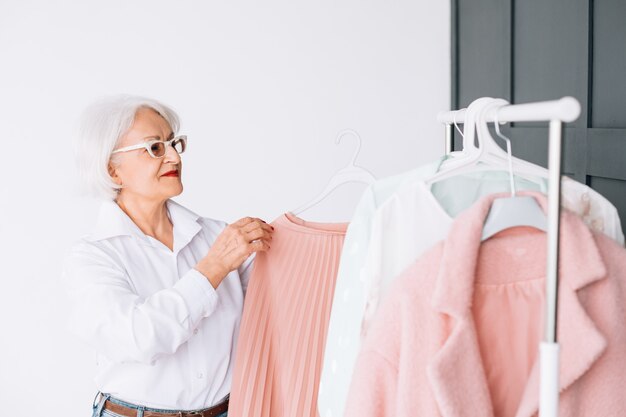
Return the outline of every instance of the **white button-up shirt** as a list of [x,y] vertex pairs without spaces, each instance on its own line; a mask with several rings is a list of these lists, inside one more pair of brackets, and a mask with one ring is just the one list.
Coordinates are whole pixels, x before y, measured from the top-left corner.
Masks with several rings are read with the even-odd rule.
[[230,391],[234,357],[245,293],[254,256],[249,257],[239,269],[231,272],[215,290],[206,277],[193,268],[205,255],[227,223],[199,216],[172,200],[165,203],[174,228],[173,252],[158,240],[144,234],[113,200],[103,203],[94,232],[80,239],[70,250],[65,260],[63,275],[71,305],[69,330],[96,349],[97,357],[96,387],[101,391],[129,402],[155,408],[191,410],[211,406],[223,399]]

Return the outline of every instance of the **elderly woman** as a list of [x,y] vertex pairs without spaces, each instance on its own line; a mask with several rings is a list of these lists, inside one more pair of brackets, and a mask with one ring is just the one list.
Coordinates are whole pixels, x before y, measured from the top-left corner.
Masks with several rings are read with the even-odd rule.
[[154,100],[131,96],[119,96],[99,101],[86,110],[76,152],[82,177],[94,191],[105,198],[93,233],[81,238],[70,250],[64,263],[64,278],[71,304],[70,330],[96,349],[97,355],[96,385],[99,391],[93,403],[92,416],[226,416],[235,349],[245,293],[255,252],[269,250],[273,228],[260,219],[247,217],[230,224],[200,216],[170,199],[183,191],[181,154],[186,150],[187,137],[178,133],[179,123],[177,115],[168,107]]

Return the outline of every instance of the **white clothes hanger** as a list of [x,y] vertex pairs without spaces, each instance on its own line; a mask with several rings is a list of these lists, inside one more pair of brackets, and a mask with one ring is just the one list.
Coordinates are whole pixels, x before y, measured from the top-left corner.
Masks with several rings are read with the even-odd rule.
[[341,185],[354,182],[370,185],[376,181],[376,177],[368,170],[355,164],[357,158],[361,148],[362,142],[361,138],[355,130],[347,129],[339,133],[335,141],[337,145],[341,143],[342,138],[347,135],[353,135],[357,140],[357,148],[350,163],[345,167],[336,172],[330,180],[324,190],[309,202],[290,212],[294,214],[298,215],[321,202],[333,191]]
[[[463,140],[464,138],[464,132],[460,129],[456,120],[457,114],[456,112],[453,117],[453,124],[455,128],[459,133],[461,136]],[[465,110],[467,109],[462,109]]]
[[[487,114],[504,105],[508,105],[507,100],[487,98],[486,102],[479,99],[472,102],[465,115],[464,144],[464,153],[467,148],[467,157],[461,157],[444,166],[435,174],[426,180],[426,184],[430,186],[436,182],[466,173],[470,173],[482,171],[508,171],[508,154],[500,148],[490,134],[486,119]],[[548,179],[548,170],[544,168],[512,156],[512,162],[515,174],[517,176],[538,184],[544,179]],[[475,136],[475,128],[478,133],[478,148],[474,146]],[[482,119],[477,122],[478,118]]]
[[[453,151],[453,138],[454,128],[460,134],[461,138],[464,138],[464,133],[459,127],[456,119],[460,111],[452,112],[452,123],[446,123],[445,132],[445,154],[446,160],[451,158],[455,158],[459,156],[463,152],[459,151]],[[467,109],[466,108],[459,110],[462,111],[466,111]]]
[[480,108],[495,99],[489,97],[482,97],[475,100],[467,107],[465,120],[462,133],[456,122],[456,111],[454,114],[454,125],[461,135],[463,139],[461,151],[451,153],[452,158],[447,159],[441,164],[437,174],[447,171],[454,168],[463,166],[478,157],[479,151],[475,144],[475,119],[473,116]]
[[[511,197],[503,197],[495,199],[492,203],[490,210],[483,226],[482,241],[486,240],[498,233],[506,229],[519,226],[529,226],[547,232],[547,216],[533,197],[529,196],[517,196],[516,193],[513,168],[513,160],[510,139],[501,134],[496,111],[494,119],[496,133],[501,139],[505,140],[507,146],[509,177],[510,179]],[[485,110],[481,116],[481,122],[484,120]],[[491,107],[487,105],[487,110]]]
[[[490,134],[487,119],[488,113],[493,113],[494,120],[498,121],[498,112],[500,108],[509,104],[506,100],[500,99],[496,99],[491,103],[485,106],[484,112],[479,115],[479,120],[477,124],[478,136],[478,140],[481,148],[483,160],[488,161],[495,166],[501,163],[512,164],[515,174],[522,177],[528,177],[536,182],[540,178],[548,178],[548,170],[540,166],[515,157],[511,154],[506,152],[498,145]],[[499,123],[495,123],[496,131],[497,135],[504,140],[510,145],[510,141],[500,133],[500,128]]]
[[[545,231],[547,230],[547,217],[534,198],[527,196],[516,196],[514,175],[522,176],[534,182],[539,182],[541,178],[547,178],[549,172],[543,168],[512,156],[510,140],[500,133],[499,123],[497,117],[498,109],[509,103],[504,99],[482,98],[471,103],[465,115],[464,144],[464,151],[467,156],[456,160],[454,164],[446,166],[436,174],[427,179],[426,184],[431,185],[436,182],[462,174],[489,170],[508,171],[511,185],[511,197],[495,199],[493,203],[483,229],[482,241],[507,228],[518,226],[530,226]],[[507,142],[507,152],[503,151],[490,134],[486,115],[495,111],[496,134]],[[476,131],[478,136],[478,149],[475,145]]]

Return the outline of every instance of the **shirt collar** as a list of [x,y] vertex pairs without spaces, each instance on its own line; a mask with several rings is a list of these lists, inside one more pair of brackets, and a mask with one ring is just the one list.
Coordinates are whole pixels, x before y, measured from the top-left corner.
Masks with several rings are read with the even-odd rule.
[[[118,236],[132,236],[140,242],[149,246],[155,246],[155,242],[142,232],[141,230],[123,210],[119,206],[115,201],[107,200],[101,205],[94,232],[86,239],[90,241],[96,241],[103,240]],[[174,253],[183,248],[201,230],[201,226],[198,222],[200,216],[169,198],[166,202],[167,209],[174,228]]]

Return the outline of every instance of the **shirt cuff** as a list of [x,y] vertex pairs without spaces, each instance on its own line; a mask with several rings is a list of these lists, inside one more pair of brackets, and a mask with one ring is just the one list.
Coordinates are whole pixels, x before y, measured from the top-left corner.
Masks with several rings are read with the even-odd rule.
[[195,323],[201,318],[210,316],[214,311],[217,305],[218,300],[218,296],[216,291],[205,276],[192,267],[173,287],[181,294],[189,309],[192,322]]

